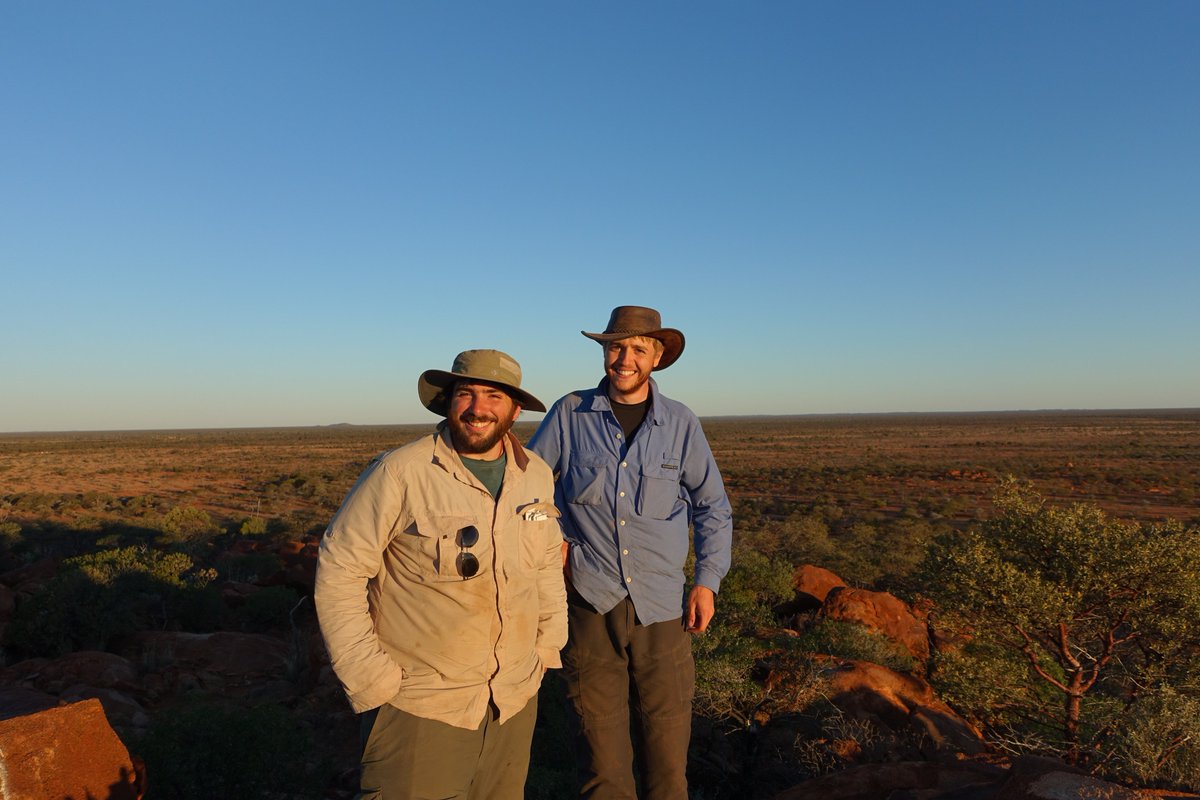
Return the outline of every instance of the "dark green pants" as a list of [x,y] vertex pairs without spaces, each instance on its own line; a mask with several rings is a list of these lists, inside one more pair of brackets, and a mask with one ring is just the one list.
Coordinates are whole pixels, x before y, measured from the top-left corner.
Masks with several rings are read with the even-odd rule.
[[687,800],[686,762],[691,729],[691,708],[695,679],[690,637],[679,619],[644,626],[636,620],[633,605],[628,598],[606,614],[600,614],[574,591],[568,592],[568,644],[563,652],[564,674],[575,723],[581,796],[598,800],[634,800],[638,797],[633,769],[634,753],[630,709],[632,705],[636,724],[642,795],[645,800]]
[[477,729],[469,730],[416,716],[387,705],[361,715],[363,746],[359,800],[522,800],[529,762],[531,740],[537,713],[536,694],[523,710],[502,725],[497,722],[495,709],[490,708]]

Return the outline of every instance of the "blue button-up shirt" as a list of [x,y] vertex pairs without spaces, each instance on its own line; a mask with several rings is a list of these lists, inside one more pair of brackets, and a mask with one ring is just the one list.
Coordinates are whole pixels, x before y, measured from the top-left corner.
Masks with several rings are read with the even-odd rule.
[[683,569],[689,550],[689,524],[694,532],[695,583],[717,591],[731,563],[732,512],[717,465],[697,417],[687,406],[663,396],[651,378],[649,407],[645,419],[629,443],[612,411],[605,378],[596,389],[576,391],[555,402],[528,444],[556,473],[556,504],[563,512],[563,527],[570,547],[571,581],[578,592],[601,613],[609,611],[627,595],[632,599],[639,621],[645,624],[677,619],[682,615],[685,579]]

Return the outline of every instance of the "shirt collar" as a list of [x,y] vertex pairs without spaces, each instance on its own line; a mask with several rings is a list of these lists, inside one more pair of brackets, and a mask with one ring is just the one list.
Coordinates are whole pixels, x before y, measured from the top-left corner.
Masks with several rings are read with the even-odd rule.
[[[612,411],[611,400],[607,392],[609,380],[606,376],[601,379],[591,401],[590,406],[587,410],[595,412]],[[660,405],[658,401],[659,391],[655,379],[651,377],[648,381],[649,390],[647,410],[645,420],[655,425],[660,425],[664,424],[662,420],[657,418],[655,411]]]

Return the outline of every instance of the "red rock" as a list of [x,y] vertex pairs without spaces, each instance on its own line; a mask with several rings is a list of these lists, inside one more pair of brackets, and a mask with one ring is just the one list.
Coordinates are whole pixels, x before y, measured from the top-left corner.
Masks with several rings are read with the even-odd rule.
[[883,635],[902,646],[915,658],[923,663],[928,659],[930,650],[928,625],[916,616],[907,604],[888,593],[842,587],[831,589],[826,597],[820,612],[821,617],[860,624],[870,631]]
[[811,600],[814,608],[824,603],[829,592],[835,588],[847,586],[846,582],[834,573],[824,568],[806,564],[799,567],[794,571],[792,580],[794,588],[803,600]]
[[0,721],[0,773],[4,778],[4,800],[46,800],[62,798],[105,798],[109,800],[136,800],[141,797],[145,778],[135,766],[127,750],[108,723],[100,703],[95,699]]
[[897,672],[871,662],[830,659],[818,665],[821,676],[829,681],[829,699],[833,704],[852,717],[876,721],[895,731],[913,729],[927,734],[936,750],[975,754],[985,750],[981,734],[933,694],[932,686],[920,678]]

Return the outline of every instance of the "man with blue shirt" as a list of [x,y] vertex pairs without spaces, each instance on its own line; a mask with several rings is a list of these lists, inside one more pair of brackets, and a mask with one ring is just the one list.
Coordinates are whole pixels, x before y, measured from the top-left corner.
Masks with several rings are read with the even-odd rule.
[[[614,308],[604,333],[581,333],[603,345],[605,374],[598,387],[569,393],[553,406],[528,444],[556,473],[556,497],[568,546],[568,642],[563,654],[564,672],[577,727],[581,797],[636,799],[630,703],[637,719],[642,796],[648,800],[687,800],[686,765],[695,677],[689,633],[703,633],[715,613],[715,596],[730,565],[733,514],[716,464],[697,417],[686,406],[661,394],[650,373],[670,367],[685,348],[681,331],[663,327],[658,311],[636,305]],[[684,565],[693,542],[696,557],[692,588],[685,593]]]

